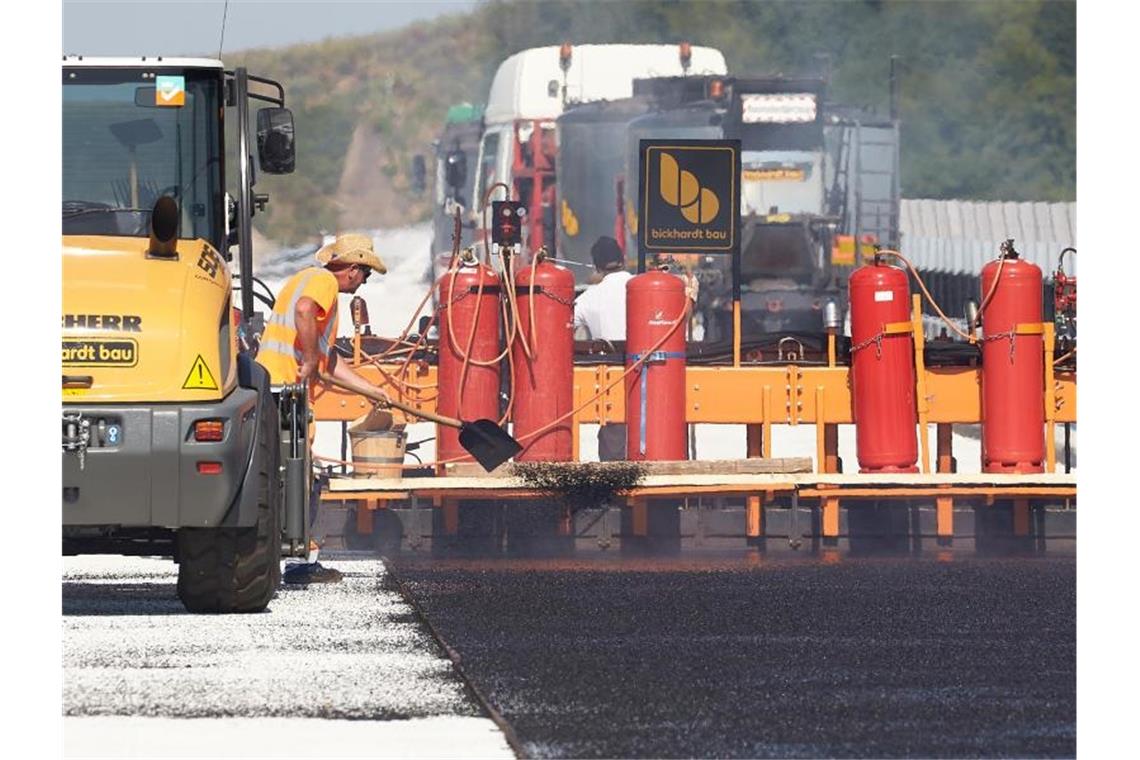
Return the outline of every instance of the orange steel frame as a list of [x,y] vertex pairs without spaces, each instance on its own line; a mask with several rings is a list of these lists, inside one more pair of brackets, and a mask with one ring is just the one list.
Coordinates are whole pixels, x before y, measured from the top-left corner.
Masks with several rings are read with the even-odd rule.
[[[838,425],[854,423],[849,367],[835,363],[834,336],[830,338],[828,366],[807,366],[791,363],[781,366],[689,366],[686,370],[686,416],[689,424],[744,424],[746,428],[745,452],[750,457],[774,457],[771,442],[772,425],[815,425],[817,472],[834,473],[838,468]],[[981,423],[981,367],[924,367],[925,344],[919,295],[914,296],[910,329],[915,339],[915,352],[918,430],[936,425],[937,445],[933,469],[927,436],[919,436],[921,473],[952,471],[952,425]],[[1053,370],[1054,325],[1044,322],[1045,369],[1043,402],[1046,422],[1046,472],[1056,472],[1055,425],[1076,422],[1076,372]],[[952,536],[953,495],[966,496],[959,491],[938,495],[938,488],[892,490],[872,493],[822,487],[800,491],[801,496],[821,499],[823,536],[839,536],[839,492],[849,497],[898,498],[935,495],[938,536]],[[624,422],[624,382],[619,382],[572,418],[574,456],[578,459],[581,423]],[[334,389],[318,388],[311,399],[316,420],[345,421],[357,418],[372,406],[360,396]],[[425,389],[410,388],[402,395],[389,383],[386,391],[422,410],[435,411],[436,368],[425,363],[411,363],[402,381]],[[584,403],[624,373],[624,365],[593,365],[574,367],[574,407]],[[971,490],[970,495],[1014,499],[1015,532],[1027,532],[1029,497],[1058,495],[1053,488],[1017,489],[998,485]],[[762,505],[771,494],[749,494],[746,499],[746,531],[749,536],[762,536]],[[357,372],[382,387],[387,382],[374,365],[357,366]],[[369,494],[369,506],[401,494]],[[382,365],[390,377],[399,371],[398,364]],[[358,340],[354,340],[356,366],[362,364]],[[324,498],[345,498],[329,494]]]

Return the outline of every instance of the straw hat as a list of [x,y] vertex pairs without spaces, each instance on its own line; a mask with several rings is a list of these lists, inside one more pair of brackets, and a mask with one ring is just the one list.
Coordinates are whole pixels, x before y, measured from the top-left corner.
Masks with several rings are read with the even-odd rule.
[[352,264],[362,264],[381,274],[386,273],[387,269],[383,262],[373,250],[372,240],[369,236],[355,233],[338,234],[335,240],[318,250],[316,254],[317,261],[322,264],[327,264],[334,261]]

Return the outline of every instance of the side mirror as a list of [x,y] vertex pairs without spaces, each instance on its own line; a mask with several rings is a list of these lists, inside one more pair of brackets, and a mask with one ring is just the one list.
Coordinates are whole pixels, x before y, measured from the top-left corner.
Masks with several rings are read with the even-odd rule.
[[261,108],[257,114],[257,143],[259,163],[262,170],[269,174],[291,174],[295,168],[295,148],[293,115],[288,108]]
[[445,180],[448,186],[457,192],[463,187],[466,181],[467,171],[467,160],[465,152],[459,148],[455,148],[448,153],[445,159]]
[[426,188],[426,165],[424,157],[420,154],[413,155],[411,170],[411,188],[413,193],[419,195],[425,192]]

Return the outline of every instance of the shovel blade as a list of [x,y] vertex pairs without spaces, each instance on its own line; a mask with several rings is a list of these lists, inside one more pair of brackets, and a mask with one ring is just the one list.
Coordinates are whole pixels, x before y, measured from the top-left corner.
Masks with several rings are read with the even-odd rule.
[[480,419],[472,422],[463,422],[458,438],[460,445],[473,456],[478,463],[489,473],[522,450],[521,445],[504,430],[490,419]]

